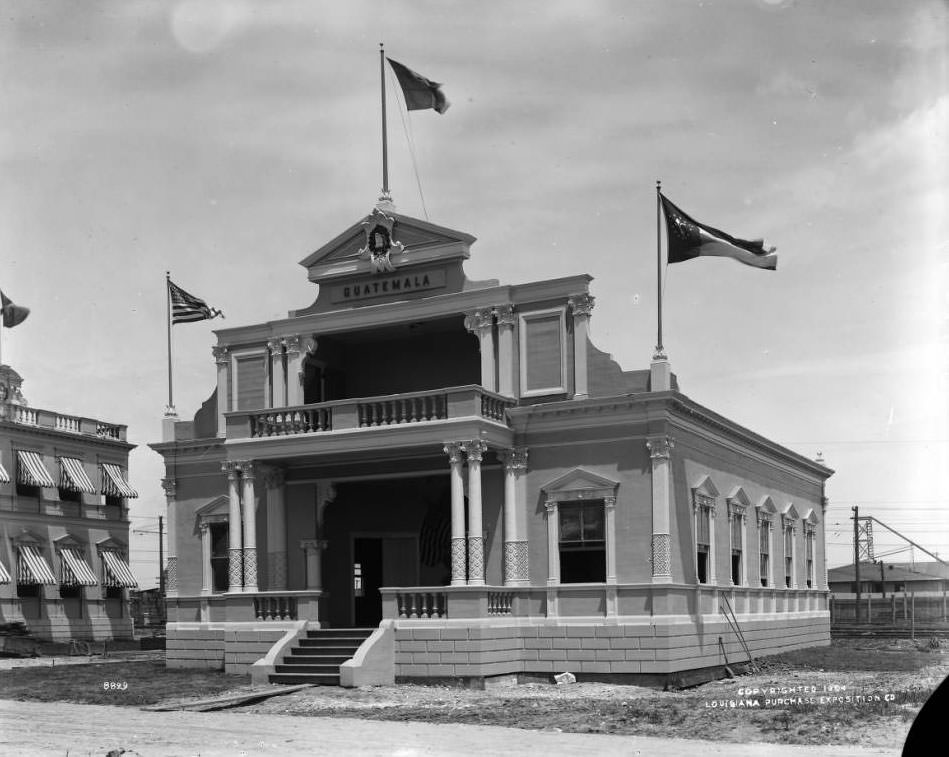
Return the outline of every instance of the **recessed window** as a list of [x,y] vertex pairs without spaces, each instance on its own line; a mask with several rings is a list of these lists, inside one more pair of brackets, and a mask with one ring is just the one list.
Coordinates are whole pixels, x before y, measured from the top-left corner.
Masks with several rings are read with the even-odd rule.
[[785,582],[787,588],[791,588],[793,581],[793,528],[789,526],[784,528],[784,543],[785,565]]
[[699,583],[708,583],[710,579],[712,507],[713,499],[707,496],[696,494],[695,499],[696,558],[697,579]]
[[260,351],[233,355],[233,367],[234,377],[233,388],[234,396],[232,406],[234,410],[255,410],[265,407],[266,401],[268,366],[267,353]]
[[566,393],[565,315],[563,307],[553,310],[520,314],[520,330],[521,394],[526,396],[547,394]]
[[732,514],[730,526],[731,556],[731,580],[733,585],[741,585],[742,549],[742,516],[737,512]]
[[769,561],[770,543],[770,532],[771,524],[767,521],[762,521],[759,526],[759,568],[761,587],[768,587],[769,581],[770,565]]
[[211,556],[210,554],[212,578],[212,591],[217,592],[227,592],[229,587],[228,567],[229,555],[229,528],[228,523],[210,523]]
[[559,540],[561,583],[606,582],[605,529],[604,504],[602,500],[596,501],[563,503],[559,504],[560,536]]

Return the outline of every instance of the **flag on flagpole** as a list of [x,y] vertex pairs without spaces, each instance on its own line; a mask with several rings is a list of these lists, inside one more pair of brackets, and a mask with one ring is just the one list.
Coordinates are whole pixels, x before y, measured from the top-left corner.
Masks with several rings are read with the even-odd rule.
[[777,255],[774,247],[765,249],[763,240],[749,241],[733,237],[715,228],[696,221],[683,212],[664,196],[660,194],[663,212],[666,220],[668,247],[668,263],[682,262],[701,256],[714,256],[729,257],[747,265],[764,269],[775,270],[777,265]]
[[218,316],[224,317],[223,312],[216,308],[209,307],[205,301],[190,294],[172,282],[169,277],[168,282],[172,313],[171,322],[175,324],[200,321],[214,318]]
[[432,81],[390,58],[387,58],[395,73],[403,92],[407,110],[433,109],[441,115],[451,106],[441,89],[441,84]]
[[15,304],[0,290],[0,306],[2,306],[2,326],[10,328],[15,327],[26,319],[30,312],[29,308]]

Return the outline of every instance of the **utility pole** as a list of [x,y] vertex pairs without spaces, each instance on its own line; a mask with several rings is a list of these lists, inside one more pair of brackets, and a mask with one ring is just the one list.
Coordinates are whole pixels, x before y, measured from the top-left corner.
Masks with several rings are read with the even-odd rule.
[[860,621],[860,603],[861,595],[860,574],[859,551],[859,511],[858,506],[852,506],[854,526],[854,563],[855,585],[856,602],[855,603],[855,619],[858,624]]
[[885,591],[885,578],[884,563],[881,557],[880,564],[881,588],[881,592],[883,599],[886,596]]

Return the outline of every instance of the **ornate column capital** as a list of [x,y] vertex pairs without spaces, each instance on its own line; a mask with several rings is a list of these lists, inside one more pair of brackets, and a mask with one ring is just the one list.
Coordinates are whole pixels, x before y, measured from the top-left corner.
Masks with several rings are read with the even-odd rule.
[[211,349],[215,362],[219,365],[226,365],[228,361],[229,348],[224,345],[214,345]]
[[668,459],[671,455],[671,451],[674,447],[675,443],[672,438],[665,436],[650,437],[646,441],[647,448],[650,452],[650,456],[653,460],[660,459]]
[[616,496],[608,496],[604,498],[604,507],[608,510],[614,509],[616,504]]
[[503,464],[505,471],[512,471],[516,473],[521,473],[527,471],[528,457],[528,447],[515,447],[510,449],[499,450],[499,455]]
[[444,445],[443,450],[449,457],[450,463],[453,465],[460,464],[463,462],[464,442],[449,442]]
[[582,294],[573,295],[568,298],[568,304],[573,312],[574,318],[589,317],[592,313],[595,302],[595,298],[591,295],[584,293]]
[[261,466],[261,476],[267,489],[276,489],[284,485],[285,481],[285,471],[281,468],[274,466]]
[[552,514],[557,512],[559,504],[557,500],[549,499],[545,501],[544,506],[548,514]]
[[234,461],[233,463],[235,467],[242,475],[245,481],[255,479],[258,466],[252,461],[246,460],[244,461]]
[[493,322],[493,310],[490,308],[479,308],[465,316],[464,323],[465,328],[471,333],[478,334],[490,328]]
[[235,480],[240,470],[240,463],[236,461],[227,460],[222,462],[221,467],[222,472],[225,473],[230,480]]
[[210,528],[210,521],[203,519],[199,521],[198,527],[200,534],[204,536],[209,532]]
[[288,356],[295,356],[301,353],[312,354],[316,351],[318,344],[316,338],[310,335],[295,335],[284,337],[282,340],[286,348]]
[[272,337],[267,339],[267,348],[273,353],[278,353],[282,352],[284,345],[284,339],[281,337]]
[[463,443],[464,448],[469,462],[476,462],[480,463],[482,461],[484,452],[487,450],[487,443],[481,440],[471,440]]
[[508,326],[513,327],[515,323],[514,305],[510,304],[497,305],[493,310],[493,313],[499,326]]
[[161,478],[161,484],[165,495],[169,500],[173,500],[176,495],[176,481],[172,478]]

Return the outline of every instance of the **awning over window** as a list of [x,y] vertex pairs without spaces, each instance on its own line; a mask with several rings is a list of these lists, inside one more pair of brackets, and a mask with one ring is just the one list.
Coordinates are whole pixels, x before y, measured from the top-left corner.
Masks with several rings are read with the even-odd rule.
[[81,461],[74,458],[64,457],[60,457],[60,488],[71,491],[92,494],[96,494],[96,490],[94,485],[86,473]]
[[103,551],[101,555],[106,568],[105,575],[104,585],[108,587],[137,588],[138,584],[131,571],[128,565],[119,553],[112,551]]
[[4,565],[0,561],[0,584],[7,584],[11,583],[11,577]]
[[0,483],[10,483],[11,479],[8,473],[0,462]]
[[31,545],[18,545],[17,583],[22,584],[33,584],[56,585],[57,582],[49,565],[36,547]]
[[49,472],[46,468],[39,453],[21,450],[17,450],[17,482],[24,485],[53,488],[56,486]]
[[117,465],[109,463],[102,463],[103,476],[102,483],[102,493],[108,496],[131,498],[138,498],[138,493],[129,485],[121,468]]
[[86,563],[78,550],[71,548],[62,548],[60,552],[61,564],[61,585],[66,586],[94,586],[98,584],[96,577],[90,566]]

